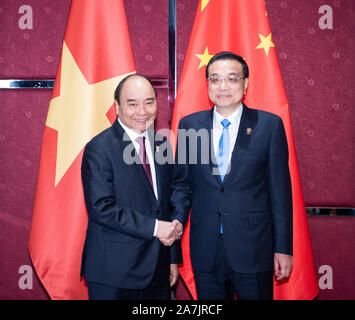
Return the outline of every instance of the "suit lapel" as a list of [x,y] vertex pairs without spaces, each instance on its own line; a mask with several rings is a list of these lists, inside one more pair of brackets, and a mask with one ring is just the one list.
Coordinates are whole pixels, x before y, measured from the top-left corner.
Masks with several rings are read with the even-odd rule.
[[[215,152],[213,142],[213,118],[214,106],[209,112],[204,115],[207,115],[203,118],[199,120],[199,127],[205,129],[207,129],[208,133],[208,135],[209,141],[208,139],[209,146],[208,150],[209,154],[208,157],[210,168],[210,172],[214,177],[219,185],[220,183],[221,185],[221,180],[219,174],[217,163],[215,156]],[[201,153],[201,149],[203,148],[199,147],[197,152]],[[200,153],[200,155],[199,159],[200,159],[204,158],[203,157]]]
[[[158,164],[156,160],[158,158],[157,157],[156,153],[159,152],[159,147],[160,141],[156,141],[155,137],[155,133],[152,129],[148,129],[147,134],[148,132],[148,137],[152,152],[154,161],[155,174],[157,191],[158,201],[158,206],[160,203],[162,191],[161,188],[161,184],[162,166]],[[154,195],[155,198],[155,196],[153,188],[151,188]],[[149,182],[148,177],[147,180]]]
[[[131,140],[117,120],[113,124],[115,134],[117,139],[117,144],[120,150],[120,154],[124,157],[127,150],[133,150],[132,154],[127,156],[131,158],[134,154],[133,164],[130,160],[127,165],[134,166],[137,173],[144,176],[144,180],[146,185],[151,191],[154,198],[155,198],[154,190],[153,189],[148,178],[143,166]],[[150,134],[148,130],[148,135],[150,143],[152,143],[152,139],[154,139],[154,133]],[[154,148],[152,148],[153,154],[154,157]],[[127,162],[124,160],[125,164]]]
[[254,129],[257,123],[258,117],[257,110],[251,109],[244,105],[238,132],[231,159],[229,166],[229,174],[226,175],[223,184],[227,182],[231,176],[235,176],[238,169],[238,165],[247,149],[254,134]]
[[[115,136],[115,140],[117,145],[120,150],[122,155],[124,155],[125,150],[132,142],[129,137],[128,134],[126,134],[124,130],[117,120],[116,120],[112,126],[114,130]],[[132,147],[134,148],[133,144]]]

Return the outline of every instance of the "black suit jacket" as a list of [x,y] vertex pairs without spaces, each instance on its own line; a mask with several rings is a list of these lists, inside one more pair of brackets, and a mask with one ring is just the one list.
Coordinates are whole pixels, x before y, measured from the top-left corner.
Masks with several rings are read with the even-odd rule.
[[[220,227],[220,223],[223,222],[225,250],[232,267],[237,272],[259,272],[273,269],[273,252],[292,254],[292,195],[288,161],[288,146],[282,120],[274,114],[244,107],[238,133],[230,164],[230,170],[222,183],[219,175],[213,174],[217,172],[213,151],[201,153],[201,139],[197,140],[197,148],[191,148],[191,139],[178,139],[175,162],[179,162],[179,154],[187,149],[187,158],[196,157],[195,164],[176,163],[173,170],[173,186],[172,203],[174,207],[173,218],[186,223],[191,207],[190,248],[192,265],[195,270],[207,272],[212,269],[216,253]],[[211,131],[213,124],[213,109],[193,114],[182,119],[178,129],[192,129],[196,130],[207,129],[209,146],[212,146]]]
[[[85,147],[82,163],[82,179],[85,201],[88,213],[88,225],[85,243],[83,251],[81,272],[86,280],[120,288],[139,289],[147,287],[152,280],[155,270],[160,269],[157,275],[164,284],[169,282],[170,263],[176,263],[181,262],[181,255],[178,242],[173,249],[162,245],[158,239],[153,237],[154,228],[156,219],[170,221],[171,208],[169,200],[171,193],[171,164],[160,164],[155,161],[158,195],[157,200],[143,167],[140,163],[132,142],[123,136],[125,132],[117,120],[113,125],[92,139]],[[155,139],[153,149],[156,157],[160,157],[158,153],[167,152],[167,141],[160,136],[159,142]],[[125,152],[131,159],[135,159],[136,163],[128,164],[124,161]],[[150,132],[149,137],[152,144],[154,133]],[[165,147],[159,149],[163,142]]]

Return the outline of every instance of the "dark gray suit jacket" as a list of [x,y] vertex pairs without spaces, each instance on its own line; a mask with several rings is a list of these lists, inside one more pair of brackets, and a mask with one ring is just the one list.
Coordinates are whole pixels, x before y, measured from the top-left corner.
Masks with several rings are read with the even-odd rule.
[[[273,269],[273,253],[292,254],[292,194],[288,160],[288,146],[282,120],[276,115],[244,106],[236,142],[232,155],[229,172],[222,183],[219,175],[213,174],[216,170],[213,151],[206,154],[201,153],[201,140],[197,141],[196,151],[189,150],[191,143],[190,139],[178,139],[175,162],[178,162],[179,154],[187,150],[187,159],[193,156],[197,159],[196,164],[177,163],[173,169],[173,187],[172,202],[174,209],[172,217],[185,224],[191,208],[190,242],[191,260],[194,270],[207,272],[212,269],[216,253],[221,221],[223,223],[225,250],[232,267],[238,273],[259,272]],[[180,121],[179,129],[206,129],[211,133],[213,119],[213,109],[189,115]],[[209,145],[212,146],[210,133],[209,135]]]
[[[170,263],[181,263],[180,243],[176,243],[172,249],[161,244],[159,240],[153,237],[154,228],[156,219],[169,221],[172,210],[169,200],[171,193],[171,164],[160,164],[155,161],[158,195],[157,200],[143,167],[140,163],[127,164],[123,158],[125,150],[133,150],[132,156],[139,162],[131,141],[124,141],[123,136],[125,131],[116,120],[113,125],[92,139],[85,147],[82,163],[82,178],[85,201],[88,213],[88,225],[85,243],[83,251],[81,272],[86,280],[120,288],[141,289],[149,285],[157,268],[158,277],[165,283],[169,284]],[[154,141],[153,149],[155,153],[166,152],[166,148],[156,148],[167,140]]]

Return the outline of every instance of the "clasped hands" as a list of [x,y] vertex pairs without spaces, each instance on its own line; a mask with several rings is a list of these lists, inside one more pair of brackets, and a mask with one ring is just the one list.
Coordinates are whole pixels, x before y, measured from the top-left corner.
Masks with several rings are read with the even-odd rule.
[[181,238],[183,227],[181,223],[177,220],[174,220],[171,222],[166,221],[158,220],[158,225],[156,237],[160,240],[160,242],[166,246],[170,246],[177,240]]

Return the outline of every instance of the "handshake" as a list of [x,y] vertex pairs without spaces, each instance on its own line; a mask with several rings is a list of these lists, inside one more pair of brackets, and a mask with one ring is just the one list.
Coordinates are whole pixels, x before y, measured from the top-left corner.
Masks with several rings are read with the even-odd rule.
[[180,239],[182,235],[183,227],[181,223],[177,220],[174,220],[171,222],[166,221],[158,220],[158,225],[156,237],[160,240],[160,242],[166,246],[171,246],[175,241],[176,240]]

